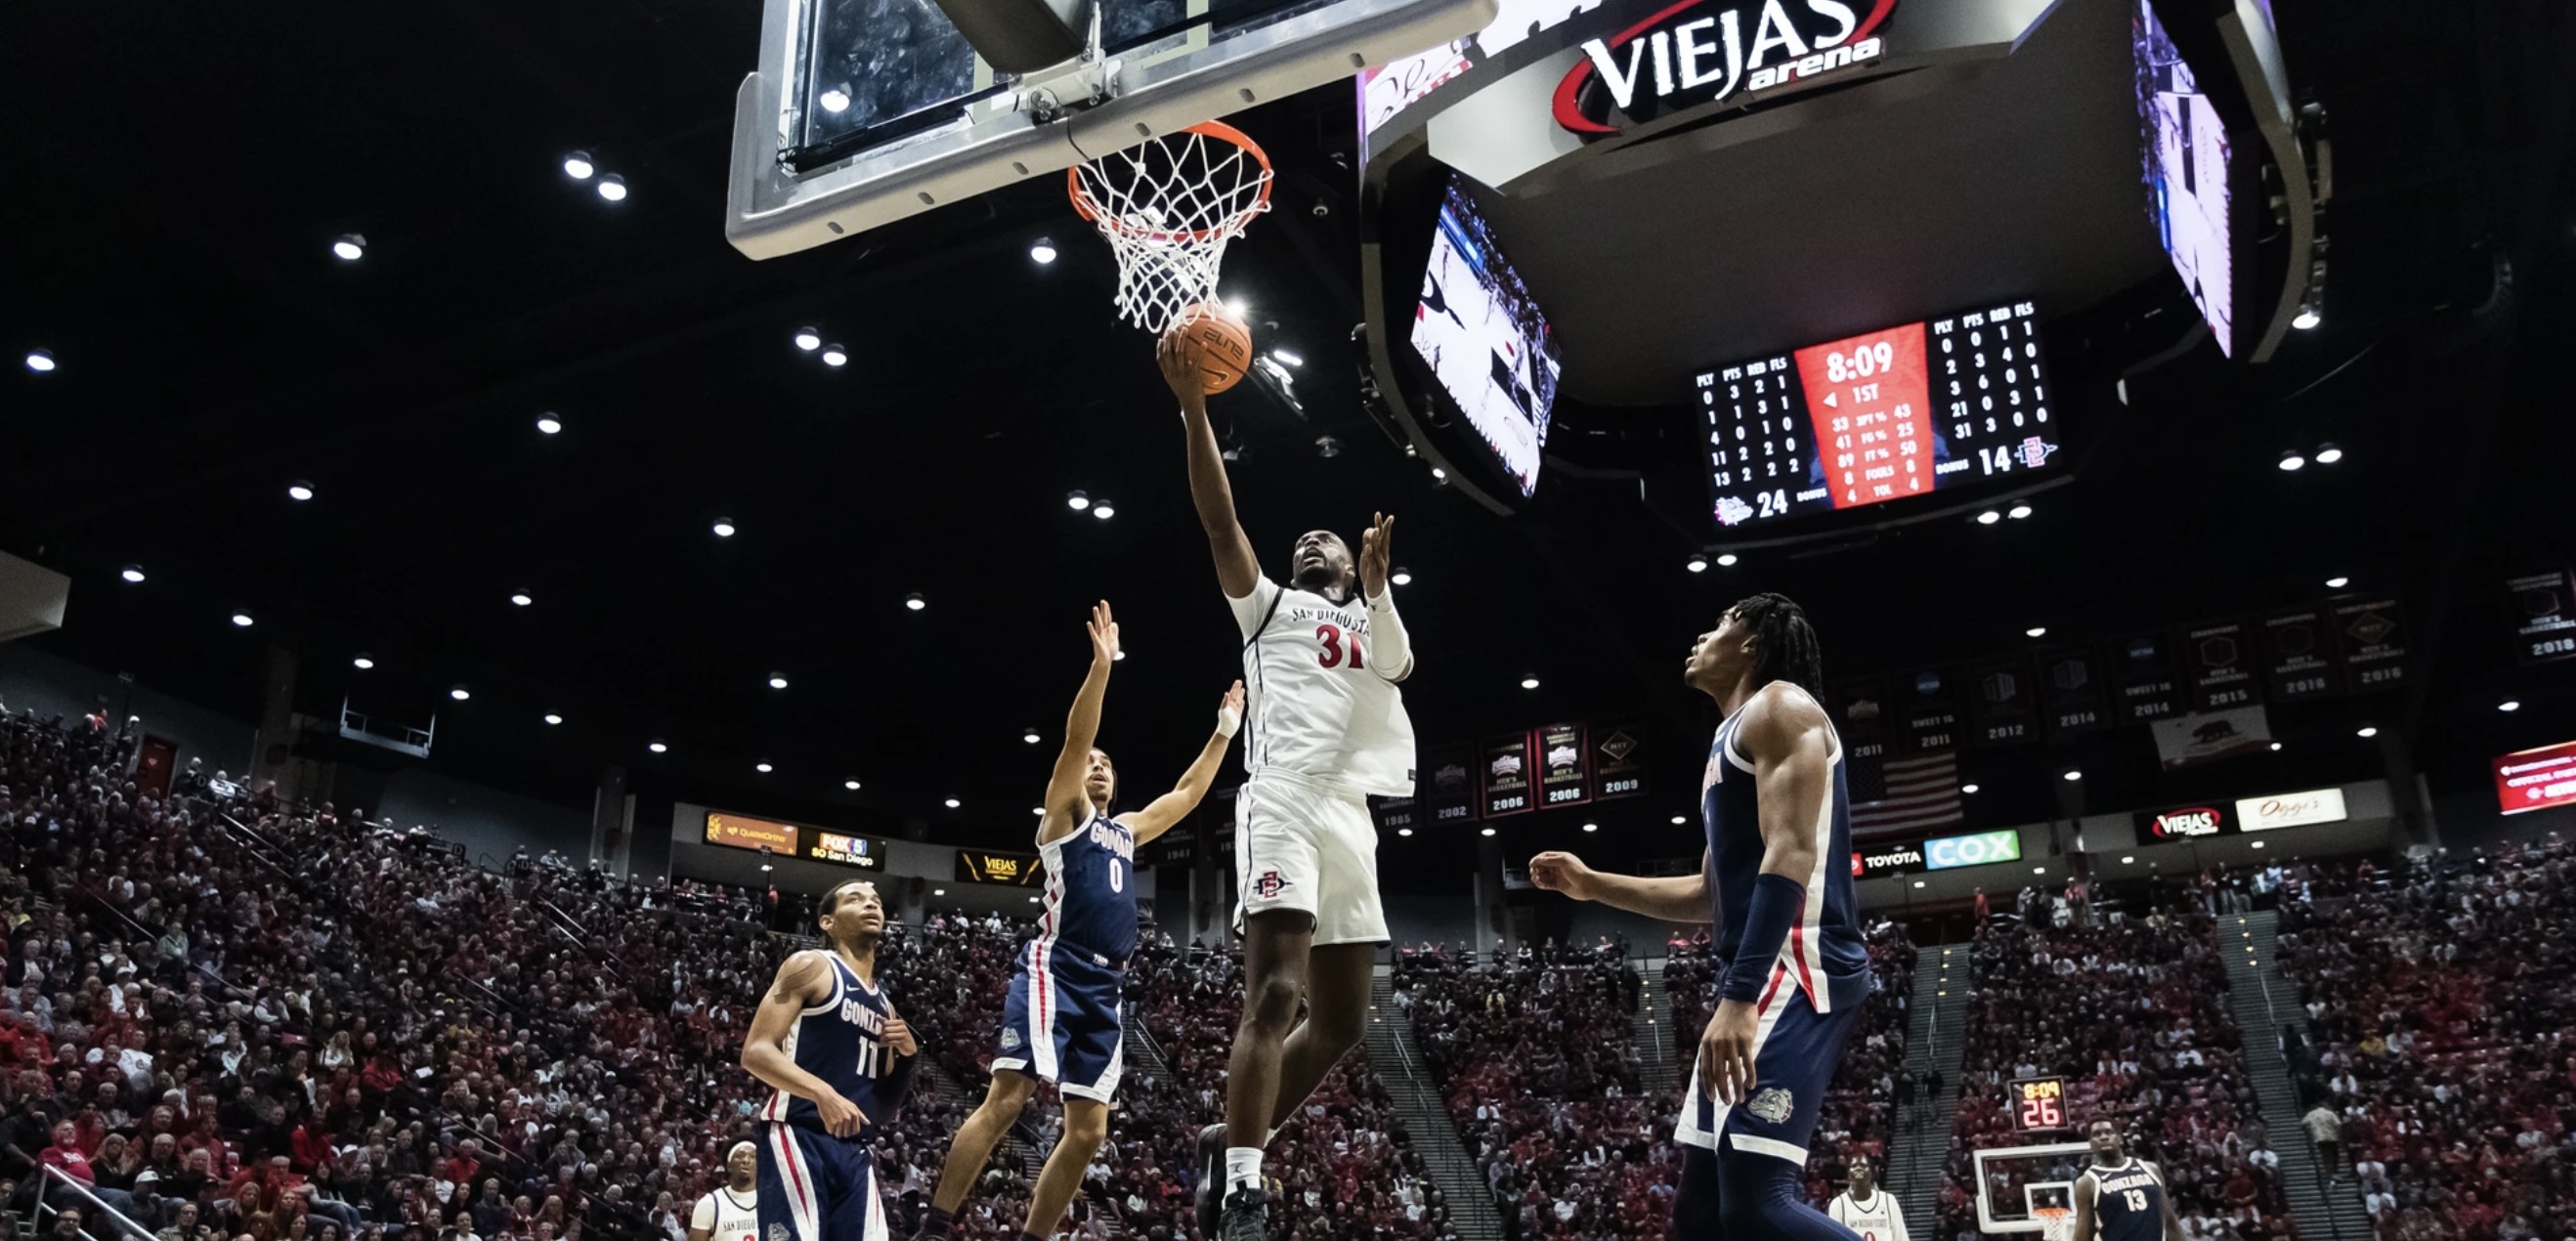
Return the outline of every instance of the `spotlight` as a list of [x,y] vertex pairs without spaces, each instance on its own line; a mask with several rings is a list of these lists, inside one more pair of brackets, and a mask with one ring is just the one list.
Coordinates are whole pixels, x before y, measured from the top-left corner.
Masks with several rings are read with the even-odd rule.
[[827,366],[838,368],[846,365],[850,358],[845,346],[836,343],[825,345],[820,352],[821,359]]
[[1599,828],[1597,823],[1588,822],[1583,824],[1581,830],[1587,833],[1593,833],[1598,832]]
[[237,627],[247,628],[255,624],[252,616],[246,612],[235,612],[231,617],[231,623]]
[[2375,738],[2379,731],[2375,726],[2365,725],[2357,730],[2356,736],[2365,739]]
[[1301,356],[1283,349],[1273,349],[1270,354],[1272,359],[1288,367],[1302,367],[1303,361]]
[[827,90],[819,96],[818,102],[826,112],[837,114],[845,111],[851,103],[851,97],[847,91],[836,88]]
[[2047,871],[2045,866],[2035,866],[2032,871],[2036,875],[2045,875]]
[[1715,562],[1718,567],[1731,567],[1738,563],[1739,557],[1732,553],[1722,553],[1716,558]]
[[946,896],[946,888],[939,888],[934,890],[934,896]]
[[2270,751],[2275,752],[2280,752],[2283,748],[2283,743],[2278,741],[2274,741],[2269,744]]
[[755,764],[755,770],[761,774],[769,774],[773,772],[774,768],[772,764],[766,761],[762,761]]
[[716,536],[722,538],[731,538],[737,533],[737,527],[729,517],[718,517],[713,523],[711,529]]
[[1704,555],[1694,555],[1686,560],[1685,565],[1686,571],[1696,574],[1705,572],[1709,566],[1709,560]]
[[622,176],[615,174],[608,174],[598,181],[596,191],[602,199],[612,203],[625,201],[629,193]]
[[1025,743],[1033,745],[1041,743],[1042,737],[1036,728],[1030,728],[1024,731],[1022,739]]
[[1249,320],[1249,305],[1248,300],[1240,297],[1226,299],[1225,304],[1232,315],[1238,320]]
[[1435,481],[1445,482],[1447,476],[1444,468],[1434,466],[1431,472]]
[[667,743],[656,738],[648,743],[647,748],[650,752],[657,755],[666,754],[669,750]]
[[1113,654],[1113,662],[1122,661],[1126,658],[1128,653],[1126,649],[1122,646],[1120,650]]
[[1106,520],[1112,518],[1115,513],[1114,504],[1109,500],[1105,498],[1092,505],[1091,513],[1096,519]]
[[2329,442],[2320,445],[2314,456],[2315,463],[2329,465],[2338,464],[2344,458],[2344,451],[2336,444]]
[[1028,903],[1041,903],[1041,899],[1038,895],[1033,895],[1028,898]]
[[146,575],[140,567],[135,565],[128,565],[121,570],[120,576],[126,583],[139,584],[146,580]]
[[1058,251],[1051,239],[1039,237],[1030,247],[1029,256],[1033,261],[1041,265],[1051,264],[1058,258]]
[[1043,806],[1032,806],[1032,812],[1034,816],[1043,816],[1045,811]]
[[786,676],[782,673],[772,673],[767,682],[772,690],[783,690],[788,688],[789,682]]
[[1413,580],[1413,576],[1407,568],[1399,566],[1392,571],[1389,579],[1392,584],[1398,586],[1410,585]]
[[57,369],[56,360],[48,349],[35,349],[26,353],[24,361],[28,370],[38,373],[48,373]]
[[2293,319],[2291,326],[2299,330],[2312,330],[2321,324],[2321,315],[2313,308],[2303,307]]
[[312,485],[308,482],[298,480],[290,484],[287,490],[290,499],[299,502],[310,501],[316,494]]
[[2135,859],[2134,855],[2124,855],[2120,860],[2122,864],[2134,864]]
[[1536,690],[1540,684],[1539,678],[1534,675],[1528,675],[1521,680],[1520,685],[1524,690]]
[[2509,698],[2499,702],[2496,709],[2500,712],[2511,713],[2518,711],[2522,704],[2516,699]]
[[2079,769],[2069,769],[2063,773],[2062,778],[2070,782],[2081,781],[2083,774]]
[[1410,837],[1414,834],[1414,830],[1409,827],[1399,828],[1398,836],[1406,837]]
[[363,257],[366,246],[365,240],[360,234],[345,234],[332,243],[332,253],[341,260],[353,262]]
[[2349,585],[2350,580],[2348,576],[2337,575],[2326,580],[2325,585],[2330,589],[2341,589]]
[[460,702],[470,700],[472,695],[467,686],[457,685],[450,690],[450,698]]
[[2047,632],[2046,626],[2034,626],[2025,630],[2026,636],[2034,639],[2044,637]]
[[2034,510],[2029,504],[2014,504],[2007,512],[2006,516],[2015,520],[2026,519],[2031,516]]
[[855,779],[851,779],[844,782],[845,789],[851,791],[859,791],[862,787],[862,782]]
[[564,721],[564,717],[558,713],[549,712],[542,718],[548,726],[560,726]]
[[800,327],[793,335],[793,343],[801,351],[812,352],[821,348],[823,341],[817,329],[813,327]]
[[908,596],[905,602],[905,606],[908,610],[919,611],[926,608],[926,602],[920,594],[915,593]]
[[589,153],[581,151],[574,151],[563,157],[562,168],[567,177],[577,180],[587,180],[595,174],[596,167]]
[[1066,501],[1069,508],[1077,512],[1087,510],[1090,506],[1091,502],[1086,493],[1080,490],[1075,490],[1067,494]]
[[1489,826],[1481,829],[1480,834],[1485,837],[1491,837],[1496,835],[1496,829]]
[[1922,889],[1927,886],[1926,881],[1918,879],[1911,882],[1914,889]]
[[361,653],[353,657],[353,665],[358,671],[372,670],[377,664],[369,654]]
[[961,800],[951,797],[944,800],[944,804],[947,808],[954,809],[959,808]]
[[1975,519],[1979,525],[1991,525],[1996,524],[2002,520],[2002,513],[1996,510],[1984,510]]
[[1967,783],[1960,786],[1962,794],[1973,795],[1979,792],[1981,786],[1975,783]]
[[1687,821],[1686,816],[1676,815],[1671,817],[1671,822],[1675,825],[1684,825]]
[[520,607],[532,606],[533,598],[526,590],[520,590],[510,595],[510,603]]
[[2278,462],[2278,468],[2285,472],[2292,472],[2302,469],[2307,463],[2306,458],[2295,450],[2287,450],[2281,456]]
[[563,424],[559,417],[553,412],[548,412],[540,415],[535,424],[537,429],[543,434],[550,436],[558,434],[563,430]]
[[2266,842],[2258,839],[2250,842],[2250,847],[2256,850],[2260,850],[2266,847]]
[[762,863],[759,868],[764,873],[770,872],[774,869],[772,865],[768,863]]

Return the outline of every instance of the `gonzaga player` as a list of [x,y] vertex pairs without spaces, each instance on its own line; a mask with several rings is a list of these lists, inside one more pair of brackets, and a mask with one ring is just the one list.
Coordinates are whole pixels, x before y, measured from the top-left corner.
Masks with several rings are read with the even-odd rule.
[[1123,970],[1137,942],[1138,919],[1133,876],[1134,851],[1185,818],[1206,795],[1240,722],[1244,687],[1237,681],[1220,703],[1216,729],[1174,789],[1137,811],[1111,817],[1118,779],[1110,756],[1094,745],[1107,684],[1119,652],[1117,625],[1107,602],[1095,605],[1088,627],[1093,660],[1068,717],[1065,740],[1048,783],[1037,841],[1045,872],[1044,912],[1008,994],[986,1098],[957,1130],[920,1237],[951,1236],[956,1215],[994,1149],[1020,1114],[1039,1079],[1057,1083],[1064,1098],[1065,1128],[1038,1178],[1021,1235],[1024,1240],[1052,1236],[1107,1130],[1107,1112],[1121,1074]]
[[1551,851],[1532,859],[1530,874],[1535,885],[1670,921],[1708,921],[1718,927],[1719,1003],[1702,1037],[1675,1138],[1686,1150],[1674,1211],[1675,1241],[1852,1241],[1857,1234],[1805,1203],[1798,1183],[1825,1091],[1869,989],[1869,971],[1850,879],[1848,803],[1842,749],[1822,706],[1821,652],[1801,608],[1783,596],[1765,593],[1736,603],[1696,644],[1684,670],[1687,683],[1712,697],[1726,713],[1711,747],[1703,784],[1704,866],[1698,877],[1644,878],[1596,873],[1571,854]]
[[887,1241],[888,1231],[872,1163],[870,1127],[888,1124],[900,1109],[916,1064],[917,1041],[877,987],[875,957],[886,924],[883,903],[872,883],[852,879],[825,893],[818,922],[829,948],[799,951],[787,958],[757,1009],[742,1052],[741,1065],[776,1091],[758,1118],[764,1122],[756,1169],[757,1214],[762,1236],[770,1241]]
[[2127,1154],[2118,1126],[2109,1119],[2097,1119],[2088,1126],[2087,1135],[2094,1161],[2074,1185],[2074,1241],[2184,1241],[2184,1233],[2166,1195],[2161,1172],[2153,1163]]

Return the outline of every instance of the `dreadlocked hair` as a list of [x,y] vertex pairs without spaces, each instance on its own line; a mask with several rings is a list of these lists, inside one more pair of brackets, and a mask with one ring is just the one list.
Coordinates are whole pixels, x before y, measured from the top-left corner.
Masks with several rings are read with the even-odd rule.
[[1742,600],[1729,609],[1753,635],[1757,682],[1786,681],[1806,691],[1820,703],[1826,698],[1820,648],[1817,637],[1803,610],[1794,601],[1775,593],[1763,593]]

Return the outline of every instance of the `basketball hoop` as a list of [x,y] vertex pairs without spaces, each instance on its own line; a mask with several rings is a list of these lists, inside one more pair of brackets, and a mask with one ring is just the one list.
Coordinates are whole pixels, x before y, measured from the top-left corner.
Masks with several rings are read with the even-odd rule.
[[1230,126],[1212,120],[1073,167],[1067,173],[1069,197],[1078,212],[1108,240],[1119,263],[1119,283],[1115,301],[1120,317],[1158,336],[1167,331],[1190,305],[1215,303],[1220,264],[1227,244],[1270,205],[1274,174],[1266,155],[1249,137]]

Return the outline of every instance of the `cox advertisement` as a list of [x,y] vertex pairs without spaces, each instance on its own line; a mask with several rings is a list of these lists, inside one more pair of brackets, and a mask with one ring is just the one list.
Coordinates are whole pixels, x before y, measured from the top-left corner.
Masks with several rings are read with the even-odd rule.
[[2016,861],[2022,857],[2017,830],[2004,830],[1976,834],[1934,839],[1925,843],[1926,869],[1941,870]]

